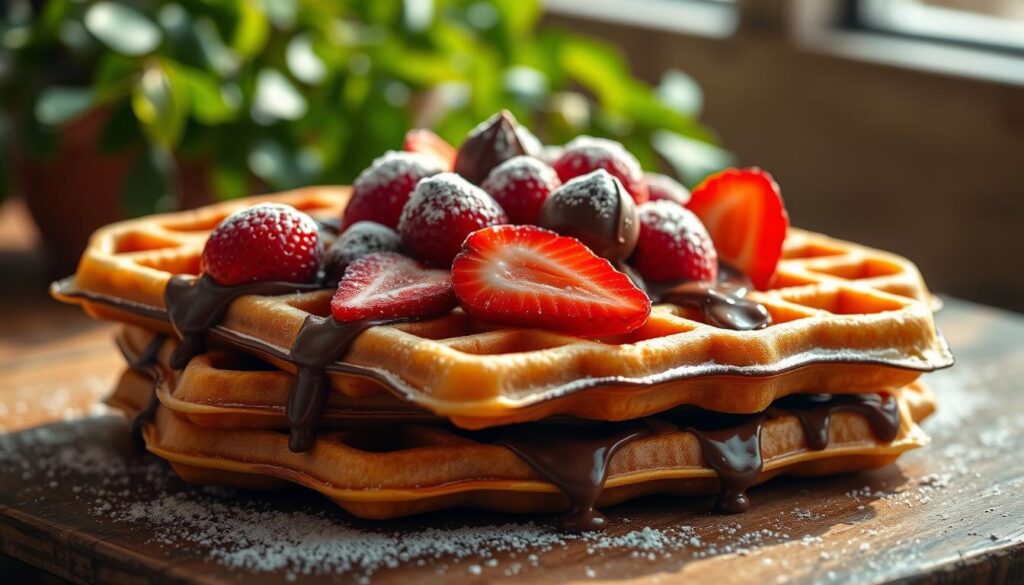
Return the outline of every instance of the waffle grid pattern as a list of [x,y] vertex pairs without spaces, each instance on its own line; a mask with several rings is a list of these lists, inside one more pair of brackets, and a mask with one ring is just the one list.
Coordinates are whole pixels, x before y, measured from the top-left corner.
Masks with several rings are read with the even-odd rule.
[[[471,429],[563,413],[612,420],[633,418],[685,402],[724,412],[757,412],[782,394],[804,391],[855,392],[908,384],[922,372],[950,365],[952,357],[933,323],[930,296],[914,264],[898,256],[792,228],[787,237],[774,288],[749,295],[769,308],[774,324],[758,332],[727,331],[702,323],[696,313],[674,305],[656,305],[647,324],[629,335],[599,340],[588,340],[543,330],[496,328],[474,321],[459,309],[435,320],[371,329],[360,336],[344,360],[365,370],[367,379],[330,372],[333,387],[352,397],[379,394],[381,380],[391,386],[401,397]],[[349,189],[323,187],[219,204],[197,210],[113,224],[96,232],[75,276],[74,287],[89,294],[160,310],[164,285],[173,273],[198,273],[200,252],[208,233],[227,214],[256,202],[270,200],[288,203],[319,218],[337,218],[348,197]],[[247,296],[235,301],[218,330],[256,341],[273,352],[256,352],[279,368],[293,370],[286,353],[306,315],[327,315],[331,290],[270,297]],[[91,314],[169,331],[168,325],[120,311],[102,303],[63,296],[66,300],[83,303]],[[630,392],[630,401],[620,400],[623,392]]]

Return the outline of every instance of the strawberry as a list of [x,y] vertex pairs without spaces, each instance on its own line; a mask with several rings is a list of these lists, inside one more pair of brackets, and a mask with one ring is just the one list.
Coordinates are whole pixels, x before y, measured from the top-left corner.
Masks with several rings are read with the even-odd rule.
[[389,151],[377,159],[358,176],[353,186],[352,196],[344,211],[341,228],[345,229],[359,221],[372,221],[395,229],[403,208],[420,179],[442,172],[441,163],[432,155],[408,152]]
[[201,258],[201,270],[222,286],[233,286],[251,282],[284,281],[295,283],[308,283],[316,278],[323,250],[318,226],[312,218],[288,205],[267,203],[245,208],[230,215],[218,224],[205,243]]
[[780,258],[789,220],[778,186],[770,174],[758,168],[735,169],[731,168],[709,176],[693,190],[691,199],[687,206],[701,219],[710,234],[721,259],[746,273],[758,289],[766,289],[770,284]]
[[645,174],[645,180],[648,186],[649,196],[651,201],[662,200],[669,200],[681,205],[685,205],[690,199],[690,191],[672,177],[662,174],[649,172]]
[[437,267],[449,268],[467,235],[476,230],[488,226],[507,223],[507,217],[498,203],[483,190],[455,173],[442,173],[420,181],[402,212],[398,230],[404,250],[417,258]]
[[626,275],[614,269],[608,261],[597,256],[577,240],[539,227],[502,225],[485,228],[470,234],[452,267],[452,285],[466,312],[483,321],[504,325],[550,329],[588,337],[615,335],[635,330],[646,322],[652,302]]
[[645,202],[638,209],[640,233],[631,263],[645,280],[652,282],[697,281],[715,282],[717,278],[718,262],[716,251],[708,232],[694,213],[671,201],[662,200]]
[[492,170],[481,186],[506,210],[510,224],[536,224],[541,207],[547,198],[562,184],[557,175],[551,167],[538,159],[526,156],[517,156],[503,162]]
[[568,143],[561,155],[552,165],[563,183],[575,177],[587,174],[602,168],[618,179],[638,204],[645,202],[649,199],[648,189],[638,160],[619,143],[611,140],[586,136],[579,136]]
[[358,259],[349,264],[331,302],[331,313],[334,319],[341,322],[348,322],[366,319],[391,319],[425,317],[443,314],[454,308],[457,303],[452,290],[450,274],[447,270],[429,270],[415,260],[394,252],[377,252]]
[[361,221],[353,224],[339,236],[326,251],[323,262],[325,277],[331,282],[337,282],[342,276],[347,266],[357,259],[375,252],[388,251],[397,251],[400,247],[400,240],[398,234],[393,230],[378,223],[367,221]]
[[457,152],[455,148],[431,130],[418,128],[407,132],[405,136],[403,151],[420,153],[436,158],[444,171],[451,171],[454,167]]

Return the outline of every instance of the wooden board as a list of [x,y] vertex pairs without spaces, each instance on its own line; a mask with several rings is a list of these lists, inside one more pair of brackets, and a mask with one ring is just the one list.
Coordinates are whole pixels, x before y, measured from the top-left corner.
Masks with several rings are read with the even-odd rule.
[[[940,399],[940,413],[925,426],[935,438],[931,446],[906,455],[897,465],[872,472],[815,480],[781,479],[751,491],[752,510],[740,516],[709,515],[709,499],[649,498],[610,509],[612,524],[607,534],[582,539],[561,537],[547,529],[545,520],[467,511],[439,513],[411,520],[371,523],[353,519],[300,488],[267,495],[205,489],[182,484],[161,462],[134,449],[120,417],[102,414],[95,403],[111,385],[122,364],[110,341],[111,325],[90,323],[66,308],[43,303],[30,307],[35,325],[27,331],[22,318],[0,325],[0,552],[74,582],[133,583],[162,582],[202,583],[275,582],[298,577],[312,582],[461,583],[524,580],[536,582],[872,583],[899,580],[940,583],[1024,582],[1024,373],[1024,317],[958,301],[949,301],[938,319],[958,359],[955,368],[928,376]],[[367,553],[362,564],[352,561],[359,551]],[[443,553],[446,546],[466,557]]]

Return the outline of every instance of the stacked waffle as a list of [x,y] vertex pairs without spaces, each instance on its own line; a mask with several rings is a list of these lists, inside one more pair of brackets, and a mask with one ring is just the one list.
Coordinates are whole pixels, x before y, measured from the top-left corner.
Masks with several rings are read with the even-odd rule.
[[[537,228],[481,227],[466,239],[452,270],[428,267],[368,244],[388,238],[359,238],[365,257],[347,254],[345,269],[329,265],[342,240],[360,225],[348,215],[366,207],[357,180],[354,197],[349,188],[312,188],[114,224],[96,232],[75,276],[53,285],[56,298],[81,305],[92,316],[124,322],[117,340],[129,364],[110,402],[131,414],[147,447],[188,481],[256,488],[298,483],[322,493],[355,515],[381,519],[460,505],[522,513],[566,511],[562,525],[571,529],[599,528],[604,518],[594,509],[646,494],[718,494],[715,507],[729,513],[747,508],[746,489],[779,474],[816,475],[877,467],[928,441],[917,423],[932,412],[935,401],[918,376],[951,363],[951,355],[932,322],[932,299],[911,262],[888,253],[788,227],[769,273],[738,255],[726,258],[761,281],[757,290],[731,270],[716,270],[714,280],[646,284],[644,296],[660,301],[634,309],[630,296],[648,274],[633,275],[619,250],[600,259],[577,240]],[[220,269],[208,250],[223,244],[225,224],[258,233],[263,226],[236,218],[269,202],[288,204],[292,213],[317,219],[312,277],[287,275],[224,284],[210,277]],[[488,257],[479,239],[493,234],[509,249],[542,240],[546,249],[594,263],[613,277],[617,304],[564,318],[565,305],[545,300],[537,310],[510,309],[502,292],[541,284],[558,294],[557,261],[538,272],[538,255],[517,266],[515,253],[502,256],[501,288],[482,303],[466,272]],[[458,170],[468,148],[476,164],[498,165],[473,136],[452,160],[432,136],[431,157]],[[400,224],[400,249],[438,265],[434,243],[410,245]],[[266,261],[224,253],[230,268],[263,269],[278,257],[271,252]],[[629,193],[630,181],[614,178],[613,187]],[[462,175],[481,175],[463,160]],[[250,242],[244,254],[263,253]]]

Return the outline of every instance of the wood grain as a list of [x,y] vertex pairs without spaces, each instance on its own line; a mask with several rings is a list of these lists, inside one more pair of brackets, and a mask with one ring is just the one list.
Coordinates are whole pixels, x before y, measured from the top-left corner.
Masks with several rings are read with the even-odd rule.
[[[708,514],[709,499],[649,498],[613,508],[607,540],[649,527],[657,534],[678,534],[682,525],[690,537],[650,551],[632,545],[593,551],[593,542],[567,541],[548,549],[495,552],[490,566],[485,558],[430,558],[372,572],[374,583],[467,583],[524,580],[540,583],[582,582],[853,583],[903,582],[928,583],[1024,583],[1024,457],[1024,317],[958,301],[949,301],[938,319],[958,358],[957,366],[929,377],[940,398],[940,414],[927,427],[935,441],[892,466],[872,472],[813,480],[783,479],[752,490],[752,511],[735,517]],[[165,466],[135,449],[119,416],[94,416],[97,402],[122,367],[110,341],[111,325],[92,323],[60,306],[42,303],[32,308],[39,319],[51,325],[48,333],[0,323],[0,430],[0,552],[78,583],[258,583],[283,581],[289,569],[259,572],[235,568],[212,558],[213,547],[183,538],[168,539],[170,528],[142,521],[127,521],[115,512],[136,505],[141,510],[165,497],[229,505],[224,518],[236,526],[268,514],[294,512],[305,518],[315,514],[368,535],[382,531],[411,539],[425,529],[526,523],[530,519],[471,511],[450,512],[379,524],[355,520],[299,488],[272,494],[209,491],[181,483]],[[357,582],[366,571],[304,575],[311,582]]]

